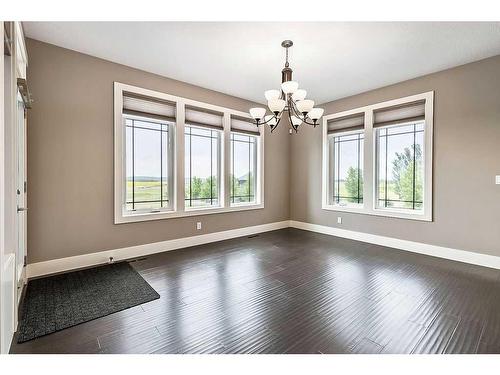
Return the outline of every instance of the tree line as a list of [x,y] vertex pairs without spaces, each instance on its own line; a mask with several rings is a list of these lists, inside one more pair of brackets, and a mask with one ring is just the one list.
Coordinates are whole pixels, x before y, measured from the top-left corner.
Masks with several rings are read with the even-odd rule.
[[[185,195],[186,199],[192,198],[193,199],[203,199],[213,197],[217,197],[219,188],[217,176],[210,176],[206,178],[195,177],[192,177],[190,182],[186,181]],[[231,184],[230,188],[231,196],[246,196],[254,194],[253,187],[253,174],[250,173],[236,179],[231,173]]]
[[[406,148],[400,153],[396,152],[396,156],[392,163],[392,183],[394,192],[400,201],[410,201],[405,204],[408,207],[412,206],[411,201],[420,202],[423,200],[423,187],[422,164],[423,160],[422,151],[420,144],[416,144]],[[363,178],[362,171],[358,168],[351,167],[349,167],[345,181],[345,186],[348,197],[348,201],[354,203],[358,202],[358,197],[362,199],[363,193]],[[392,202],[388,202],[389,207]]]

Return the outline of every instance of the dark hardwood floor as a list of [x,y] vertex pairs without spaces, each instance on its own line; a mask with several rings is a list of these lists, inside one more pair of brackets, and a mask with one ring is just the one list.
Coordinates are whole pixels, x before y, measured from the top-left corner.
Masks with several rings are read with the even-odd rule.
[[500,353],[500,271],[411,253],[295,229],[285,229],[246,238],[241,238],[159,254],[131,263],[162,296],[158,300],[21,344],[13,344],[11,352],[16,353]]

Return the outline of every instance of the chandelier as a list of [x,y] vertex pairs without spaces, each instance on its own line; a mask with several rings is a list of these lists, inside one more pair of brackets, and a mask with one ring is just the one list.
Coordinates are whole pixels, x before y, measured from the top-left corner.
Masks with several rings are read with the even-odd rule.
[[262,107],[252,108],[249,111],[257,126],[267,124],[269,124],[271,131],[274,131],[279,124],[285,112],[294,131],[297,132],[299,126],[303,123],[317,127],[319,118],[323,115],[324,110],[321,108],[314,108],[314,101],[309,99],[305,99],[308,91],[298,88],[298,82],[292,80],[292,70],[289,66],[288,55],[288,50],[294,43],[290,40],[285,40],[280,45],[286,49],[286,59],[285,66],[282,71],[282,79],[281,90],[274,89],[265,91],[265,96],[267,100],[269,109],[273,113],[270,115],[266,115],[267,109]]

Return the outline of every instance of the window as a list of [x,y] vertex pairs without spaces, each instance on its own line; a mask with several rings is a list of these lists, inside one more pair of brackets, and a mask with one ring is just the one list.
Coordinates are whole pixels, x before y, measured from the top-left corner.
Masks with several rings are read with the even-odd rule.
[[341,117],[328,122],[328,128],[329,148],[331,164],[331,192],[330,203],[334,205],[343,206],[353,206],[358,207],[363,205],[363,154],[364,136],[363,132],[364,126],[364,112],[353,116]]
[[185,126],[185,208],[198,207],[219,206],[219,159],[220,133],[219,131],[191,126]]
[[170,194],[171,186],[169,180],[171,153],[169,130],[171,124],[150,119],[124,116],[126,131],[126,211],[135,211],[142,210],[151,211],[171,208],[171,198]]
[[257,126],[245,119],[237,118],[232,118],[231,123],[231,137],[230,142],[231,156],[230,193],[230,205],[236,205],[255,204],[257,201],[257,178],[258,160],[257,160],[259,136],[259,130]]
[[221,134],[223,130],[223,114],[197,108],[187,107],[185,114],[185,166],[185,209],[205,207],[216,207],[220,205],[220,201],[219,197],[220,193],[219,185],[220,177],[220,154]]
[[355,109],[323,117],[323,209],[336,210],[383,216],[432,221],[432,143],[433,121],[433,92],[421,94]]
[[232,204],[239,203],[255,203],[256,194],[256,181],[255,177],[256,167],[256,153],[257,139],[255,136],[231,133],[231,149],[232,153],[231,164],[231,177],[230,198]]
[[175,107],[172,103],[164,102],[151,98],[142,97],[125,93],[123,103],[123,125],[125,129],[125,199],[123,203],[124,211],[129,213],[136,212],[156,212],[172,209],[172,162],[173,158],[172,151],[172,130],[175,124]]
[[114,216],[116,224],[122,223],[221,213],[231,211],[250,210],[263,208],[263,148],[264,136],[247,113],[116,82],[114,82]]
[[375,181],[376,209],[393,209],[419,212],[423,211],[423,190],[424,168],[423,160],[424,156],[425,100],[418,101],[375,109],[373,113],[373,127],[375,131],[375,158],[376,162]]
[[389,127],[376,129],[377,181],[377,208],[394,208],[410,210],[423,210],[423,181],[424,167],[423,160],[424,138],[424,122],[420,122],[404,125],[394,125]]

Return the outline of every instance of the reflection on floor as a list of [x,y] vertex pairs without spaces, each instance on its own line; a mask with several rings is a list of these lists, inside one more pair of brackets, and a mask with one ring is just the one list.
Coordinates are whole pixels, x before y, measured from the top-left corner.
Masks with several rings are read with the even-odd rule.
[[241,238],[154,255],[131,263],[161,295],[160,299],[22,344],[12,346],[12,353],[475,353],[500,352],[500,271],[479,267],[295,229],[284,229],[249,238]]

